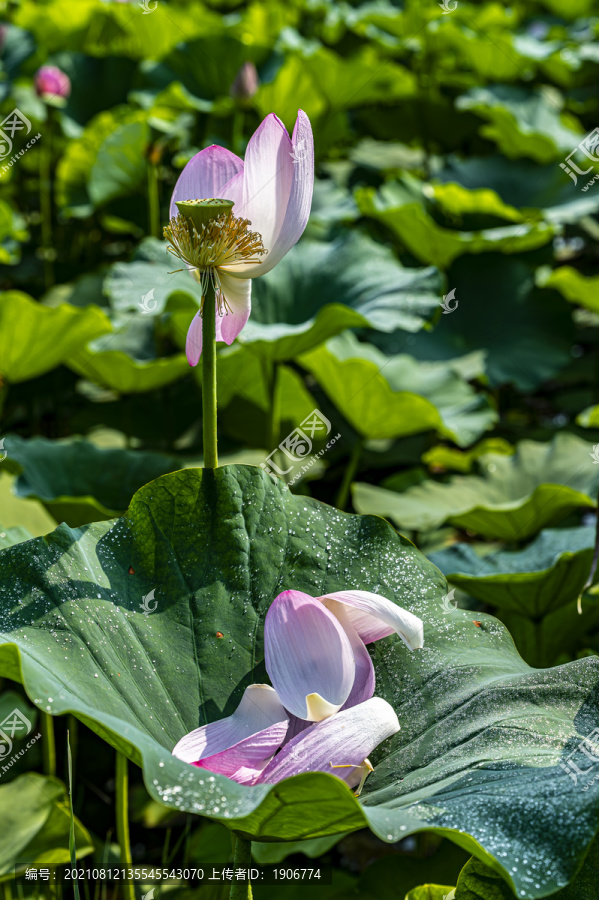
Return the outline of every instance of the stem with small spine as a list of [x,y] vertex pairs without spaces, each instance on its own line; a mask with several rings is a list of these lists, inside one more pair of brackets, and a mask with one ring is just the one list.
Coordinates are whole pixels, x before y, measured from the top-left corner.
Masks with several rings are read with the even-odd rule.
[[245,880],[233,881],[230,893],[230,900],[252,900],[253,894],[251,884],[249,879],[249,870],[251,867],[251,841],[246,840],[236,835],[235,838],[234,861],[234,870],[244,869],[248,873],[248,878]]
[[344,510],[348,503],[351,485],[357,473],[358,468],[363,447],[363,440],[360,436],[354,445],[344,472],[342,483],[339,490],[336,501],[336,505],[339,510]]
[[214,287],[209,280],[203,300],[202,317],[202,395],[204,467],[213,469],[218,466],[217,443],[217,388],[216,365],[216,340],[215,336],[216,318],[216,304]]
[[[120,850],[120,858],[121,866],[127,869],[132,867],[128,813],[128,758],[117,750],[116,761],[116,826],[117,838]],[[128,883],[123,882],[123,893],[126,900],[135,900],[135,886],[132,882]]]
[[52,716],[46,713],[42,713],[42,748],[43,766],[44,774],[51,776],[56,776],[56,752],[55,743],[54,724]]

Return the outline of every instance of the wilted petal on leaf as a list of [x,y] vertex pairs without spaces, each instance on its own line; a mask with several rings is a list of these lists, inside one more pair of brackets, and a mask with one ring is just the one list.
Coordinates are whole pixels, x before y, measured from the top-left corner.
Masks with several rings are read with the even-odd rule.
[[254,684],[246,689],[239,705],[232,715],[200,727],[184,736],[173,749],[172,754],[185,762],[194,763],[229,749],[275,724],[288,722],[288,716],[273,688],[263,684]]
[[369,643],[397,633],[411,650],[423,647],[423,623],[420,618],[385,598],[367,591],[349,590],[328,594],[319,598],[334,614],[336,602],[343,604],[350,620],[364,643]]
[[335,775],[353,786],[356,782],[356,770],[379,744],[400,729],[398,718],[390,704],[381,698],[374,698],[346,710],[310,727],[288,742],[269,764],[258,779],[258,783],[273,783],[296,774],[312,771],[320,771]]

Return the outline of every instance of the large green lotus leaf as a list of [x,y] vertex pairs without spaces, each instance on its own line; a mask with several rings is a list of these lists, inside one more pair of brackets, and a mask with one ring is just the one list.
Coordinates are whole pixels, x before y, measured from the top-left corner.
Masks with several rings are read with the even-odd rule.
[[409,269],[401,266],[392,251],[359,232],[353,232],[330,243],[304,241],[297,245],[274,270],[253,283],[252,314],[240,337],[241,342],[252,345],[255,352],[274,360],[292,359],[348,328],[362,326],[389,332],[399,329],[415,332],[422,327],[427,316],[438,307],[442,287],[440,274],[432,267],[425,269]]
[[350,192],[340,186],[330,178],[315,178],[313,189],[312,202],[307,230],[308,234],[322,228],[342,222],[354,222],[361,216]]
[[64,50],[82,51],[93,57],[130,57],[147,60],[150,46],[153,59],[159,57],[182,40],[183,35],[188,39],[205,30],[207,25],[213,21],[207,9],[200,7],[204,15],[190,15],[189,11],[173,7],[166,10],[160,5],[152,7],[152,15],[132,14],[132,6],[115,3],[109,5],[99,4],[94,0],[55,0],[40,7],[36,0],[23,0],[15,12],[15,18],[21,26],[36,35],[38,46],[44,46],[49,53]]
[[446,886],[429,884],[425,884],[417,887],[412,890],[405,896],[405,900],[447,900],[448,896],[451,900],[455,900],[451,895],[453,890],[450,886]]
[[476,215],[508,220],[514,222],[522,222],[524,217],[521,211],[512,206],[505,204],[494,190],[483,188],[470,190],[455,182],[433,185],[432,188],[433,196],[438,205],[445,215],[459,219],[466,215]]
[[554,228],[546,223],[530,223],[500,227],[468,232],[449,229],[438,225],[419,203],[404,203],[399,196],[393,183],[388,183],[378,190],[369,187],[356,189],[356,201],[363,214],[383,223],[419,261],[446,269],[454,259],[463,254],[478,254],[491,251],[500,251],[507,254],[513,254],[535,249],[548,243],[553,238]]
[[590,191],[586,193],[574,190],[571,179],[554,163],[543,166],[526,159],[512,160],[498,154],[484,157],[449,157],[446,167],[436,176],[443,182],[457,182],[471,190],[492,189],[500,196],[504,203],[522,210],[526,216],[534,215],[542,209],[544,218],[554,223],[577,222],[583,217],[596,212],[599,207],[599,192]]
[[[233,436],[246,443],[250,440],[253,446],[266,447],[266,442],[262,438],[270,439],[267,427],[262,428],[262,418],[270,418],[271,402],[269,378],[270,372],[260,357],[245,346],[238,343],[230,347],[224,347],[217,357],[218,406],[224,411],[219,423]],[[281,439],[291,430],[298,426],[315,408],[316,402],[306,387],[298,372],[283,364],[277,366],[277,403],[281,417]],[[239,400],[247,403],[247,417],[240,414]]]
[[430,531],[445,522],[494,538],[510,541],[526,539],[581,507],[594,508],[599,479],[599,470],[594,467],[589,453],[591,445],[570,433],[559,433],[551,442],[545,443],[527,440],[520,442],[514,455],[490,454],[482,456],[478,462],[479,476],[454,476],[446,484],[430,480],[399,493],[393,490],[394,476],[387,480],[384,487],[362,484],[354,484],[354,507],[360,512],[387,516],[402,528]]
[[452,471],[464,474],[470,473],[479,457],[490,452],[511,455],[514,451],[514,447],[501,437],[490,437],[484,439],[470,449],[465,451],[439,444],[426,451],[422,456],[422,460],[433,472],[442,473],[446,471]]
[[470,544],[460,543],[431,555],[430,559],[447,576],[449,581],[466,591],[472,596],[499,609],[513,611],[532,619],[543,616],[577,599],[589,575],[595,540],[595,530],[592,526],[567,529],[546,529],[524,550],[493,553],[480,557]]
[[33,537],[45,534],[55,527],[55,521],[38,501],[32,500],[25,500],[16,496],[13,490],[15,479],[6,468],[0,474],[0,507],[2,519],[3,532],[8,533],[9,529],[21,528],[26,529]]
[[0,264],[5,265],[10,265],[18,262],[20,258],[20,250],[19,243],[28,239],[28,233],[24,226],[23,219],[4,201],[0,199]]
[[345,333],[299,358],[300,363],[311,372],[336,406],[362,436],[369,439],[391,439],[433,429],[464,446],[471,444],[496,420],[496,414],[484,397],[473,390],[450,363],[421,363],[406,354],[388,357],[369,344],[360,343],[351,333]]
[[[6,881],[15,876],[15,867],[20,873],[28,866],[34,867],[63,865],[70,861],[69,845],[70,817],[70,807],[66,788],[58,779],[34,773],[26,773],[6,784],[0,785],[0,805],[3,817],[3,827],[0,833],[0,881]],[[94,849],[91,837],[82,824],[75,818],[74,822],[77,859],[89,855]]]
[[159,476],[182,467],[181,461],[174,457],[146,451],[133,451],[117,448],[105,449],[78,438],[61,441],[53,441],[40,437],[25,439],[14,435],[6,438],[7,462],[13,472],[19,472],[14,487],[17,496],[40,501],[57,522],[63,521],[73,527],[113,517],[126,510],[134,493],[145,484]]
[[111,330],[110,321],[101,310],[93,306],[85,309],[79,309],[66,305],[53,309],[42,305],[20,291],[7,291],[0,294],[0,376],[10,383],[19,383],[43,374],[68,360],[78,347]]
[[167,252],[166,243],[154,238],[145,238],[136,249],[132,261],[128,263],[118,263],[112,267],[105,281],[105,290],[110,299],[110,304],[116,313],[141,313],[147,318],[164,313],[168,299],[174,294],[181,295],[181,300],[188,300],[188,307],[191,313],[199,307],[201,292],[198,285],[190,276],[187,271],[175,271],[181,268],[179,262]]
[[[455,292],[453,305],[458,302],[457,310],[442,317],[438,325],[432,332],[423,330],[414,336],[409,350],[416,358],[426,360],[447,360],[481,349],[486,352],[486,373],[493,386],[513,382],[520,390],[529,391],[555,375],[571,361],[571,348],[576,334],[570,309],[557,293],[535,288],[534,269],[520,258],[506,258],[498,254],[486,254],[477,258],[462,257],[453,264],[450,275],[450,286]],[[373,334],[372,341],[390,355],[405,349],[399,335]],[[484,297],[480,291],[480,284],[485,284]]]
[[402,66],[388,60],[384,62],[373,47],[364,47],[352,56],[343,57],[325,47],[316,45],[309,49],[303,59],[298,53],[289,53],[273,80],[262,85],[253,100],[262,116],[266,116],[275,109],[282,111],[282,119],[288,128],[293,128],[298,108],[304,109],[313,122],[322,118],[322,124],[326,127],[326,119],[335,120],[334,112],[378,102],[391,103],[414,93],[416,82],[414,75]]
[[0,525],[0,550],[23,541],[29,540],[33,537],[27,529],[22,526],[6,527],[6,528]]
[[586,277],[571,266],[563,266],[548,272],[542,271],[538,272],[538,282],[541,286],[559,291],[569,302],[577,304],[595,313],[599,313],[599,276]]
[[311,840],[291,842],[252,842],[252,856],[258,863],[266,865],[280,863],[290,855],[298,853],[310,858],[316,858],[326,853],[334,847],[344,835],[340,834]]
[[158,389],[174,382],[188,374],[189,366],[184,352],[168,356],[158,356],[155,344],[153,318],[140,315],[122,327],[83,346],[73,353],[67,363],[69,367],[88,380],[121,394],[139,393]]
[[[369,327],[383,331],[418,330],[438,304],[441,293],[441,277],[434,268],[403,268],[391,251],[359,232],[353,232],[330,243],[308,240],[301,241],[275,269],[252,283],[252,314],[239,339],[262,356],[274,361],[291,359],[350,327]],[[149,295],[146,305],[154,316],[168,310],[175,339],[183,346],[189,322],[197,311],[200,299],[198,286],[185,271],[168,275],[167,268],[178,268],[167,253],[164,242],[148,239],[140,246],[132,263],[115,265],[106,282],[113,308],[120,312],[138,311],[142,297]]]
[[[245,29],[241,40],[232,34],[224,34],[224,22],[213,12],[211,19],[206,18],[206,24],[210,23],[209,27],[203,26],[204,34],[193,41],[189,40],[176,46],[167,57],[162,60],[155,74],[155,80],[165,87],[170,81],[179,80],[194,96],[213,101],[224,96],[228,99],[229,110],[234,105],[227,95],[237,73],[245,61],[250,60],[258,64],[269,54],[264,44],[264,32],[252,33],[251,29]],[[203,19],[199,7],[197,18]]]
[[[499,874],[479,860],[473,857],[468,862],[460,874],[455,892],[455,900],[515,900],[516,896],[511,888]],[[595,840],[591,846],[580,871],[568,886],[551,895],[551,900],[595,900],[599,894],[599,841]]]
[[582,651],[588,651],[588,636],[597,630],[599,623],[599,603],[589,590],[581,599],[581,613],[578,607],[578,603],[574,600],[537,620],[533,620],[516,612],[498,609],[497,615],[511,633],[519,653],[530,665],[540,668],[551,666],[577,656]]
[[[111,145],[121,156],[127,149],[118,143],[118,134],[128,133],[126,126],[132,125],[143,128],[145,116],[138,111],[124,105],[99,113],[87,124],[81,135],[69,141],[58,163],[56,171],[56,197],[65,214],[77,217],[86,217],[92,214],[94,207],[92,188],[100,202],[103,190],[107,197],[123,176],[111,166]],[[129,160],[127,166],[129,174],[138,172],[133,161]],[[91,176],[97,162],[99,166],[92,182]],[[100,160],[100,149],[103,155]],[[137,164],[143,161],[143,157]]]
[[[506,630],[493,618],[481,614],[478,628],[466,610],[443,616],[440,601],[448,586],[437,569],[382,519],[345,514],[305,497],[294,497],[283,483],[252,467],[225,467],[212,471],[190,469],[164,476],[137,492],[125,517],[74,531],[63,525],[45,539],[3,550],[0,556],[0,597],[3,603],[0,673],[21,682],[35,705],[55,715],[71,712],[141,767],[150,794],[167,805],[211,818],[255,840],[301,840],[368,827],[390,843],[420,830],[437,831],[484,860],[509,880],[521,897],[540,898],[571,879],[599,825],[599,783],[582,792],[557,765],[594,726],[599,712],[599,663],[591,658],[547,671],[533,671],[520,659]],[[306,773],[273,785],[247,787],[182,763],[169,753],[178,739],[197,725],[232,713],[247,683],[264,680],[263,622],[267,608],[279,591],[292,588],[318,595],[350,586],[379,592],[424,618],[425,648],[410,654],[396,637],[374,645],[377,692],[396,708],[402,730],[372,754],[375,769],[359,801],[341,781],[326,773]],[[139,608],[152,590],[157,610],[146,616]]]
[[599,428],[599,405],[595,405],[590,407],[589,407],[577,416],[576,421],[577,424],[583,427],[590,428]]
[[138,113],[135,120],[118,125],[116,129],[103,140],[99,147],[89,175],[88,187],[90,197],[95,207],[99,207],[113,199],[133,193],[145,182],[147,166],[146,148],[149,140],[149,128],[144,114]]
[[481,135],[496,143],[500,151],[511,160],[526,157],[543,164],[554,162],[574,150],[583,136],[583,129],[574,117],[560,111],[561,101],[559,93],[551,88],[538,89],[518,86],[491,85],[472,89],[457,99],[457,108],[472,111],[488,122],[480,130]]

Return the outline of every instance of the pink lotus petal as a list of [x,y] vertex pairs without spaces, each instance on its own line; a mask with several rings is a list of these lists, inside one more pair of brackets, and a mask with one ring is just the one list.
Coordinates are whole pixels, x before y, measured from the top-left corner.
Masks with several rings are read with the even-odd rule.
[[263,684],[255,684],[246,688],[240,703],[232,715],[200,727],[182,737],[171,753],[185,762],[195,763],[205,758],[219,754],[229,749],[275,724],[282,723],[287,727],[288,716],[273,688]]
[[309,118],[303,111],[299,110],[292,138],[292,149],[293,175],[287,208],[276,241],[272,246],[268,245],[269,251],[268,255],[257,269],[255,275],[261,275],[273,268],[297,242],[303,233],[307,224],[311,208],[314,179],[314,142]]
[[320,603],[310,596],[297,591],[287,591],[280,594],[273,602],[267,613],[265,623],[265,662],[270,679],[286,709],[300,718],[317,721],[336,712],[345,702],[350,693],[355,677],[355,665],[350,641],[336,618]]
[[232,200],[234,203],[232,214],[238,218],[245,218],[239,211],[243,203],[243,193],[244,173],[243,169],[231,177],[221,189],[222,198]]
[[[287,209],[293,178],[294,171],[292,142],[283,123],[276,115],[270,114],[263,121],[249,141],[245,154],[243,182],[243,199],[241,204],[234,207],[233,215],[251,220],[252,230],[260,233],[264,247],[269,250],[273,247],[281,229]],[[260,272],[265,271],[264,264],[259,264]]]
[[194,316],[188,330],[186,340],[186,355],[190,366],[196,366],[200,359],[202,348],[202,317],[199,310]]
[[312,723],[304,719],[299,718],[288,712],[289,718],[289,723],[283,746],[303,731],[312,726]]
[[331,610],[342,626],[348,637],[354,654],[355,670],[355,677],[350,694],[342,709],[346,709],[355,706],[373,697],[376,678],[373,664],[365,645],[352,624],[346,608],[343,604],[338,603],[335,608]]
[[[393,709],[383,698],[372,698],[312,726],[298,735],[285,745],[259,776],[256,783],[274,783],[290,776],[306,772],[320,771],[335,775],[350,784],[356,785],[356,769],[382,741],[399,731],[400,725]],[[336,765],[349,768],[332,768]]]
[[397,632],[409,649],[422,648],[424,644],[423,635],[423,623],[420,618],[383,597],[367,591],[353,591],[349,590],[328,594],[318,599],[335,614],[335,603],[340,603],[344,605],[351,622],[364,643],[375,641]]
[[[227,301],[229,308],[223,315],[219,315],[218,304],[215,299],[216,316],[215,321],[215,329],[216,341],[223,341],[229,345],[234,341],[247,322],[251,311],[251,281],[234,278],[223,270],[218,270],[222,289]],[[186,353],[188,361],[191,366],[196,366],[200,359],[202,348],[202,316],[198,311],[193,318],[189,327],[186,340]]]
[[242,160],[225,148],[217,145],[212,145],[196,154],[187,164],[179,176],[172,195],[169,214],[171,218],[179,214],[175,201],[212,198],[231,199],[222,194],[222,187],[236,174],[243,171],[244,164]]
[[285,738],[288,725],[286,720],[274,724],[248,737],[231,747],[213,755],[202,758],[193,764],[198,767],[226,776],[242,784],[252,784],[268,764],[276,751],[282,744]]
[[246,324],[251,311],[251,281],[234,277],[223,269],[219,269],[219,274],[222,290],[226,298],[229,309],[225,314],[216,316],[216,341],[224,341],[228,346],[232,343]]

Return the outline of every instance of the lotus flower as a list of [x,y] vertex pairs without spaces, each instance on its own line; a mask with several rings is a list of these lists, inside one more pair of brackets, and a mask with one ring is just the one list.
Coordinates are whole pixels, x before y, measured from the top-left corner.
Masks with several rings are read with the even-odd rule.
[[273,685],[252,685],[246,689],[238,709],[230,717],[205,725],[183,737],[171,752],[180,759],[245,784],[273,783],[300,772],[323,771],[336,775],[352,787],[361,785],[372,767],[367,757],[379,743],[399,730],[399,723],[392,707],[382,699],[373,697],[375,682],[374,668],[364,644],[397,633],[411,650],[423,646],[423,624],[419,618],[378,595],[363,591],[343,591],[314,598],[297,590],[281,593],[271,605],[265,620],[265,662]]
[[69,77],[61,70],[57,66],[47,65],[41,67],[36,73],[34,81],[36,91],[39,97],[44,100],[65,100],[70,96],[71,90],[71,83]]
[[[244,161],[223,147],[213,145],[197,153],[185,167],[175,186],[170,207],[170,224],[164,229],[170,251],[184,262],[194,278],[202,285],[204,295],[209,282],[213,285],[216,297],[216,340],[231,344],[246,324],[251,311],[251,279],[270,271],[300,238],[306,226],[310,210],[314,176],[313,139],[309,118],[300,109],[291,138],[276,115],[270,114],[263,121],[249,141]],[[201,310],[193,319],[188,332],[186,350],[190,365],[197,366],[202,350]]]

